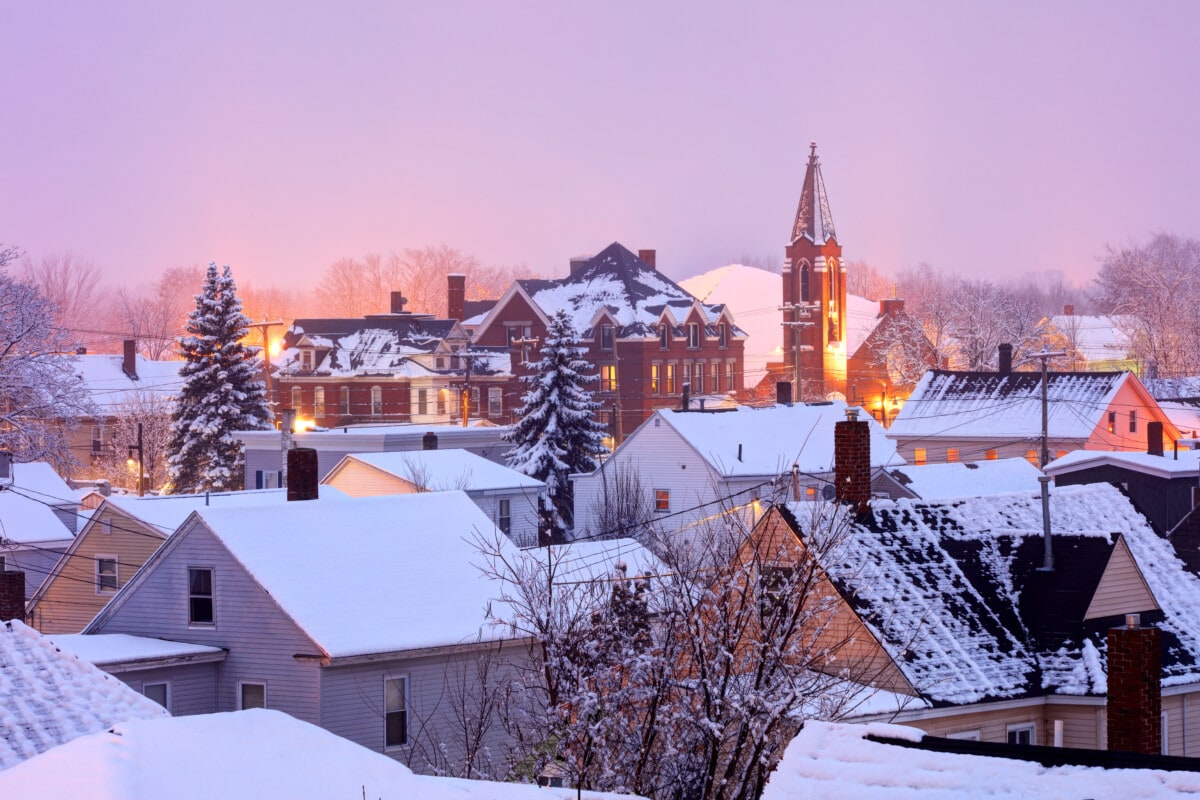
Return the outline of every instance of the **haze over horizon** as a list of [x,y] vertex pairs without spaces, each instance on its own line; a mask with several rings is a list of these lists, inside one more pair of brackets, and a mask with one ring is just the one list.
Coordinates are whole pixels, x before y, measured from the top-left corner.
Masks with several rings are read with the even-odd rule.
[[240,281],[310,286],[334,260],[445,243],[491,263],[562,276],[571,255],[597,252],[615,239],[632,248],[657,248],[659,269],[677,280],[747,256],[781,260],[812,140],[816,142],[844,255],[891,274],[921,263],[987,280],[1058,269],[1077,283],[1091,278],[1105,247],[1144,241],[1157,230],[1200,237],[1196,229],[1200,108],[1190,100],[1198,59],[1192,40],[1200,7],[1189,3],[958,4],[740,5],[622,2],[602,5],[357,3],[335,9],[314,3],[168,4],[115,0],[109,4],[0,5],[0,86],[5,102],[0,238],[36,258],[69,249],[122,281],[150,280],[167,267],[213,262],[232,265]]

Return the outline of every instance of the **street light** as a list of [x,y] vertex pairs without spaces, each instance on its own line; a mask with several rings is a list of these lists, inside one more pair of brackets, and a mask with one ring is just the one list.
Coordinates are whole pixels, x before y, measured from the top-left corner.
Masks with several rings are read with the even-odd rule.
[[137,422],[137,440],[135,444],[128,445],[127,454],[127,464],[132,470],[135,450],[138,472],[138,497],[144,496],[144,465],[143,434],[143,422]]

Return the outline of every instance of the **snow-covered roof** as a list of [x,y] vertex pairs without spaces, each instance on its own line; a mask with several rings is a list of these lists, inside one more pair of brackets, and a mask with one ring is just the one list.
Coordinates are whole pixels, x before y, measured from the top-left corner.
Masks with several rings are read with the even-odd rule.
[[49,634],[46,638],[59,648],[97,666],[104,666],[134,662],[193,657],[223,656],[224,651],[218,647],[124,634]]
[[74,538],[74,534],[53,511],[53,500],[45,499],[31,493],[27,495],[20,489],[0,489],[0,539],[19,544],[50,543],[68,542]]
[[168,361],[154,361],[136,356],[136,367],[137,379],[130,378],[123,369],[123,355],[79,355],[74,357],[75,370],[81,377],[83,387],[101,415],[110,415],[118,412],[124,407],[144,402],[148,399],[160,401],[173,401],[181,390],[183,382],[179,372],[184,363],[178,360]]
[[[266,505],[278,506],[287,503],[287,489],[270,489],[196,494],[160,495],[139,497],[134,495],[112,495],[106,498],[104,503],[117,509],[159,531],[165,536],[175,531],[193,511],[208,508],[241,508]],[[327,487],[319,487],[320,496],[325,497]],[[330,498],[336,498],[343,495],[330,493]]]
[[[925,373],[889,428],[889,435],[894,438],[923,438],[945,436],[960,438],[985,435],[989,438],[1027,438],[1041,435],[1041,374],[1037,372],[979,372],[931,370]],[[1130,374],[1121,372],[1050,372],[1047,383],[1049,433],[1053,438],[1086,439],[1095,430],[1119,390],[1130,378]]]
[[552,545],[549,555],[545,553],[545,548],[525,551],[528,557],[541,560],[548,558],[555,564],[555,579],[561,581],[608,580],[619,574],[632,578],[642,575],[662,575],[669,571],[660,559],[645,546],[633,539],[622,538],[609,540],[583,540],[563,545]]
[[782,277],[777,273],[754,267],[735,264],[716,268],[681,281],[679,286],[704,303],[719,303],[727,307],[747,337],[744,348],[744,385],[753,386],[765,375],[767,362],[782,361],[782,313],[780,309],[782,294]]
[[1066,338],[1068,344],[1089,362],[1099,362],[1123,360],[1128,357],[1131,346],[1130,338],[1126,332],[1137,323],[1132,317],[1119,315],[1056,315],[1048,317],[1049,323]]
[[1034,491],[1039,489],[1038,478],[1042,471],[1023,458],[1008,458],[984,461],[912,465],[889,469],[889,473],[918,497],[925,500],[935,500],[1023,491]]
[[53,504],[61,504],[74,503],[77,499],[77,492],[71,489],[64,479],[60,477],[51,465],[45,462],[29,462],[10,464],[10,474],[8,478],[0,478],[0,491],[9,487],[19,490],[24,494],[42,499]]
[[[643,426],[657,425],[659,420],[675,429],[717,473],[726,477],[776,476],[791,469],[797,463],[802,473],[815,474],[832,472],[834,462],[834,424],[846,418],[847,404],[839,400],[821,403],[778,405],[762,408],[740,407],[733,411],[708,414],[667,409],[657,411]],[[882,426],[867,414],[859,413],[859,419],[865,419],[870,426],[871,467],[902,465],[905,461],[896,454],[895,443],[888,439]]]
[[1177,454],[1169,452],[1163,456],[1152,455],[1142,452],[1076,450],[1048,463],[1045,470],[1046,475],[1056,476],[1101,466],[1114,466],[1164,478],[1172,478],[1196,476],[1200,470],[1200,450],[1180,450]]
[[[51,751],[0,774],[0,793],[7,797],[84,798],[91,800],[213,800],[260,800],[264,798],[288,798],[292,800],[328,800],[332,798],[420,798],[424,800],[565,800],[576,797],[575,789],[551,789],[530,785],[415,775],[405,764],[276,710],[254,709],[243,711],[124,722]],[[594,800],[618,796],[584,792],[582,796]]]
[[1142,378],[1143,383],[1152,396],[1157,400],[1175,400],[1200,398],[1200,376],[1186,376],[1173,378]]
[[[669,310],[676,322],[681,322],[698,301],[694,296],[615,241],[573,274],[561,279],[527,279],[516,282],[548,319],[561,310],[565,310],[576,333],[586,336],[598,310],[607,308],[619,327],[618,336],[622,338],[657,337],[655,329],[665,310]],[[700,303],[699,308],[706,324],[715,324],[725,310],[725,306]],[[745,332],[736,326],[729,332],[733,336],[745,336]]]
[[[166,710],[120,681],[74,655],[60,650],[46,637],[19,621],[15,620],[0,625],[0,696],[5,700],[0,706],[0,769],[6,769],[75,738],[100,731],[124,720],[166,716]],[[23,796],[53,796],[40,791]]]
[[1066,764],[1048,767],[1031,757],[1027,760],[1009,751],[1008,756],[943,752],[905,744],[922,742],[926,734],[914,728],[887,724],[854,725],[808,721],[788,746],[762,792],[762,800],[794,800],[798,798],[836,797],[845,800],[956,800],[987,797],[991,800],[1023,800],[1027,798],[1104,798],[1111,800],[1136,797],[1151,800],[1192,797],[1200,792],[1200,773],[1154,769],[1112,768]]
[[[462,449],[438,449],[363,453],[346,455],[342,463],[356,461],[430,490],[460,489],[466,491],[480,491],[514,489],[524,489],[536,492],[546,485],[541,481]],[[338,464],[326,478],[326,482],[336,475],[342,465]]]
[[1159,400],[1158,404],[1167,418],[1180,432],[1183,436],[1195,438],[1200,435],[1200,400]]
[[[1040,492],[1027,492],[934,502],[909,499],[873,502],[869,516],[855,523],[823,565],[911,683],[934,703],[961,704],[1050,692],[1065,694],[1103,693],[1105,685],[1098,657],[1105,647],[1104,630],[1090,630],[1082,619],[1119,534],[1137,563],[1164,618],[1159,624],[1168,643],[1163,669],[1164,685],[1192,682],[1200,678],[1200,577],[1188,571],[1167,540],[1160,538],[1120,491],[1107,483],[1053,488],[1050,495],[1055,571],[1042,573],[1043,536]],[[815,508],[809,502],[787,505],[794,526],[802,530]]]
[[[477,535],[491,543],[497,536],[495,526],[463,491],[451,491],[361,498],[350,501],[302,501],[270,506],[198,509],[197,516],[284,611],[331,657],[384,653],[506,638],[507,629],[491,625],[486,613],[498,593],[496,586],[481,574]],[[517,547],[501,536],[494,544],[515,557]],[[312,575],[321,574],[320,591],[313,591]],[[136,578],[126,587],[136,587]]]

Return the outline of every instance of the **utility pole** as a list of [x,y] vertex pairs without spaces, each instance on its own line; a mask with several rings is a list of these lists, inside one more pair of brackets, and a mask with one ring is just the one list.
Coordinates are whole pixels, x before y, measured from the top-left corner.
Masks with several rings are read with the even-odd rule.
[[[1032,357],[1041,359],[1041,406],[1042,416],[1040,466],[1043,470],[1049,461],[1048,438],[1048,362],[1049,358],[1065,356],[1065,351],[1047,351],[1043,345],[1043,351],[1032,355]],[[1042,474],[1038,479],[1041,487],[1041,499],[1043,522],[1044,560],[1040,571],[1052,571],[1054,562],[1052,544],[1049,503],[1049,485],[1051,478]]]
[[138,497],[144,497],[144,460],[143,437],[143,423],[139,421],[137,424],[137,438],[136,443],[128,446],[128,457],[131,461],[135,449],[137,454],[138,474]]
[[811,327],[816,323],[807,320],[811,315],[811,309],[818,304],[812,303],[791,303],[778,307],[780,311],[789,312],[792,319],[785,319],[781,325],[791,330],[791,338],[794,363],[794,377],[795,385],[794,402],[803,402],[802,387],[801,354],[812,350],[812,345],[801,345],[799,341],[800,329]]
[[271,327],[280,326],[284,324],[281,320],[273,321],[269,321],[265,320],[258,323],[248,323],[247,327],[252,328],[262,328],[263,345],[262,349],[265,367],[267,396],[268,398],[268,405],[274,405],[274,394],[272,382],[272,373],[271,366],[269,336],[268,332]]

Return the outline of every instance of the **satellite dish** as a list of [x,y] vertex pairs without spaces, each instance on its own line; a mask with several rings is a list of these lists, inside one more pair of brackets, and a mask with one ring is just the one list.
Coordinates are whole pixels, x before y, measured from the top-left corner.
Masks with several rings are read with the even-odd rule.
[[825,484],[822,489],[821,494],[823,499],[828,500],[834,500],[836,493],[835,487],[831,484]]

